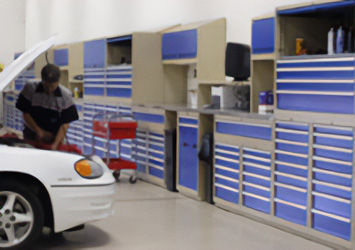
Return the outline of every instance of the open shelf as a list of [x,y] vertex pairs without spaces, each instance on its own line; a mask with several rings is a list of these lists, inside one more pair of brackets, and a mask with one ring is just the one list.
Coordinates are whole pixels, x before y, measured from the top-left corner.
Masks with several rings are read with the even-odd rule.
[[[327,49],[328,33],[333,27],[335,35],[338,28],[342,26],[346,34],[349,27],[354,27],[354,3],[350,1],[342,1],[344,2],[324,3],[313,3],[301,6],[278,9],[278,14],[280,35],[279,39],[280,45],[280,52],[281,56],[292,56],[296,55],[296,39],[301,37],[304,41],[304,46],[306,49],[306,54],[310,55],[327,54]],[[347,41],[344,38],[344,43]],[[353,40],[354,38],[354,31],[353,33]]]
[[124,36],[109,38],[107,40],[107,64],[108,66],[124,64],[124,63],[128,64],[132,64],[132,35],[126,35],[128,36]]

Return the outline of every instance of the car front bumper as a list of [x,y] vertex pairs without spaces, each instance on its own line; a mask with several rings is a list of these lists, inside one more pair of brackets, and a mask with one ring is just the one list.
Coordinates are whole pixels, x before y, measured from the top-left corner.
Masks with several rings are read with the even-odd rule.
[[87,185],[65,186],[52,186],[50,193],[52,203],[54,220],[54,232],[60,232],[69,229],[88,222],[106,218],[113,213],[113,205],[115,189],[115,183],[108,183],[110,184],[96,185]]

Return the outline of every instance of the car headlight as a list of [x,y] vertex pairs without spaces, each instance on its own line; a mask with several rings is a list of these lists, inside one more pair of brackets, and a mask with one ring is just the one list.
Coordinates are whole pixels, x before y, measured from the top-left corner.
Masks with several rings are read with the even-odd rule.
[[89,179],[93,179],[98,178],[102,176],[104,172],[103,167],[93,161],[87,160],[88,159],[84,159],[77,161],[75,164],[75,169],[76,171],[81,177]]

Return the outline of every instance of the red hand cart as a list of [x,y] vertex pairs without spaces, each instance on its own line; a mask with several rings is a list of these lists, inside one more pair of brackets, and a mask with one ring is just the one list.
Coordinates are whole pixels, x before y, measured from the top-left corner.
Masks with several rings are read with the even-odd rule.
[[[111,170],[114,170],[113,175],[118,182],[120,174],[120,170],[127,169],[134,170],[134,174],[130,177],[129,182],[133,184],[137,179],[137,165],[135,162],[119,158],[110,158],[110,140],[132,139],[136,138],[136,134],[137,122],[133,120],[133,116],[126,115],[112,114],[98,113],[93,116],[93,136],[92,140],[93,150],[93,154],[95,154],[95,143],[94,137],[98,137],[103,138],[107,140],[106,147],[106,156],[103,160]],[[120,156],[119,142],[118,144],[118,156]]]

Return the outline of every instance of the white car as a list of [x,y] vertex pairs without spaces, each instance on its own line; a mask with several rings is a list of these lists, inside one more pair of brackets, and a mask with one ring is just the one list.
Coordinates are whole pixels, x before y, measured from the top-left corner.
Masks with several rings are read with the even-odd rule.
[[[85,157],[80,155],[56,151],[38,150],[19,142],[9,142],[5,140],[0,141],[0,249],[28,249],[41,234],[44,226],[51,227],[54,232],[61,232],[70,229],[78,228],[86,222],[105,218],[112,214],[113,197],[115,190],[115,180],[111,172],[101,159],[97,156]],[[0,93],[10,77],[6,79],[6,75],[0,74]],[[14,76],[18,75],[11,72],[5,74]],[[34,54],[42,53],[38,51]],[[28,64],[24,63],[24,67]]]

